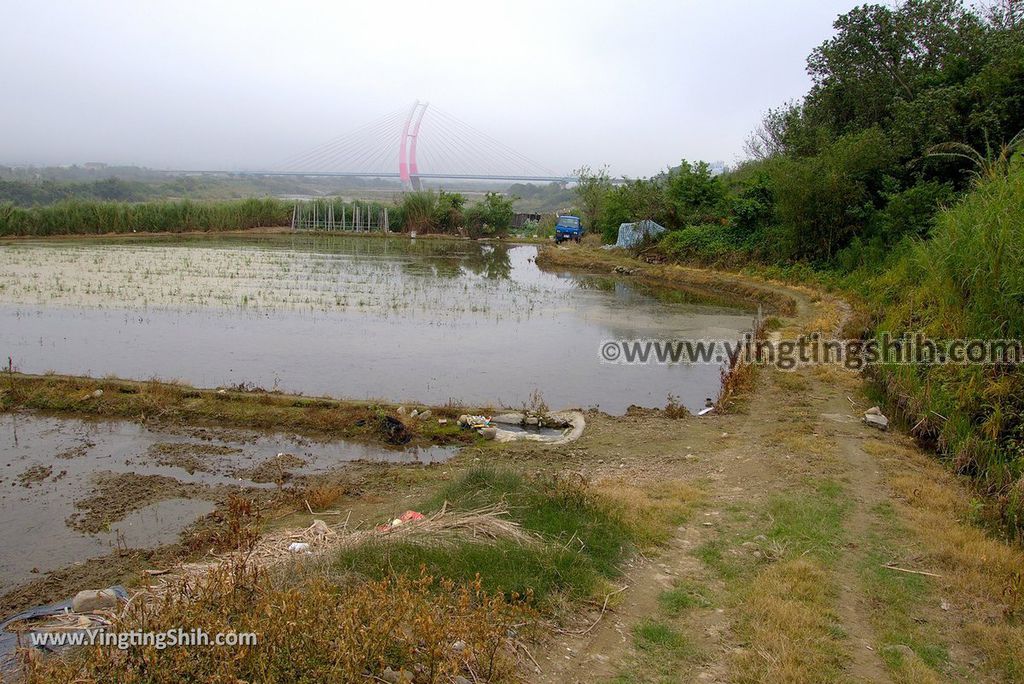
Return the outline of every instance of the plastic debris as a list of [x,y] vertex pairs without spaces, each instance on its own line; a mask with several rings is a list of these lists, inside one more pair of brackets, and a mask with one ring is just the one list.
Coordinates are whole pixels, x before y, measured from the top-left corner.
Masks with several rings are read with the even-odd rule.
[[412,510],[408,510],[400,516],[387,523],[381,525],[377,527],[378,531],[385,532],[408,523],[424,520],[425,516],[421,513]]
[[491,423],[491,419],[488,417],[476,415],[461,415],[458,420],[459,424],[464,427],[468,427],[476,429],[483,427],[488,427]]
[[863,416],[863,421],[867,424],[871,426],[884,431],[888,429],[889,421],[887,417],[883,415],[880,409],[876,406],[868,409]]
[[310,544],[306,542],[292,542],[288,548],[289,552],[294,553],[310,553]]
[[72,611],[76,613],[84,613],[99,610],[111,609],[116,608],[120,599],[114,588],[96,590],[82,590],[77,593],[72,600]]

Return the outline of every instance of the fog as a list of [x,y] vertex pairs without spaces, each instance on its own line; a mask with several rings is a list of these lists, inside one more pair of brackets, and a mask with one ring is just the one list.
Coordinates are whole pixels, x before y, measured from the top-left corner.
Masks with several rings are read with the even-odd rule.
[[421,99],[451,114],[560,174],[584,164],[608,164],[614,174],[649,175],[683,158],[734,161],[742,155],[742,143],[766,109],[802,95],[810,84],[804,70],[807,54],[830,35],[833,18],[856,4],[850,0],[603,2],[286,2],[153,2],[0,0],[0,94],[0,163],[51,165],[96,161],[174,169],[242,170],[275,168],[291,156]]

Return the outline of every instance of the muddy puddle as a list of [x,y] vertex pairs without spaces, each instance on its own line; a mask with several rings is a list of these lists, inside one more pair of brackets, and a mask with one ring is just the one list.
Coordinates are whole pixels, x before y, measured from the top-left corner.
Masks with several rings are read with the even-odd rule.
[[451,456],[453,449],[436,447],[399,451],[348,442],[317,442],[291,436],[234,430],[186,429],[160,430],[125,421],[86,421],[24,413],[0,414],[0,593],[57,568],[123,548],[151,548],[175,541],[185,527],[213,510],[217,500],[238,488],[273,487],[302,475],[322,473],[356,460],[410,463],[442,461]]
[[622,414],[630,404],[661,408],[670,394],[694,411],[719,391],[720,374],[718,365],[612,365],[601,362],[601,342],[613,339],[738,338],[751,324],[750,310],[604,278],[543,272],[535,264],[536,248],[455,241],[383,239],[336,236],[280,235],[0,243],[0,357],[27,373],[47,372],[181,380],[199,386],[254,386],[310,394],[438,404],[453,400],[469,404],[521,406],[537,391],[552,408],[595,407]]

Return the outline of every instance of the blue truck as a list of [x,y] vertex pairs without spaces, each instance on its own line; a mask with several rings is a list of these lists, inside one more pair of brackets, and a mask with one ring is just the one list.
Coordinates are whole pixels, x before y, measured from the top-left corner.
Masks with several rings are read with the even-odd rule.
[[556,244],[560,243],[567,240],[573,240],[579,243],[584,232],[580,217],[569,215],[558,216],[555,228],[555,240]]

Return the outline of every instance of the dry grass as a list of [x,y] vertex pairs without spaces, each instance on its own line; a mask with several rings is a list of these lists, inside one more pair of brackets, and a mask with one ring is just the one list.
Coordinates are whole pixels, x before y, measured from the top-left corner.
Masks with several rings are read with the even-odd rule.
[[791,316],[797,311],[795,301],[775,288],[742,275],[669,264],[649,264],[639,261],[623,250],[617,251],[589,248],[584,246],[555,247],[540,248],[536,261],[542,268],[551,266],[597,272],[612,273],[617,266],[625,266],[633,270],[633,277],[664,287],[671,287],[710,297],[720,297],[724,294],[762,306],[769,313]]
[[837,680],[843,664],[843,645],[831,629],[834,621],[829,612],[831,602],[829,573],[817,562],[803,557],[769,566],[755,577],[742,598],[743,623],[740,628],[750,645],[733,656],[731,664],[731,682],[816,682]]
[[970,523],[973,505],[970,493],[938,464],[917,449],[873,440],[865,442],[865,450],[878,458],[887,471],[889,484],[901,504],[900,509],[928,552],[928,560],[942,573],[950,578],[949,584],[972,598],[1005,603],[1008,588],[1013,586],[1024,567],[1024,553],[1019,547],[995,538],[984,530]]
[[[289,395],[272,392],[200,389],[177,383],[50,375],[38,376],[4,373],[0,382],[0,411],[25,408],[142,421],[153,420],[177,424],[213,423],[224,426],[287,431],[333,438],[352,438],[397,444],[406,442],[442,444],[463,442],[473,439],[470,433],[460,430],[453,420],[442,426],[433,421],[412,421],[397,433],[383,419],[396,417],[394,405]],[[437,417],[453,418],[468,409],[454,406],[432,408]],[[103,390],[100,396],[94,396],[95,390]]]
[[483,591],[479,582],[458,585],[424,576],[413,578],[407,576],[346,584],[322,578],[275,578],[252,567],[216,569],[198,581],[163,595],[156,604],[135,603],[112,625],[115,631],[139,630],[161,632],[185,625],[210,632],[256,632],[257,646],[156,649],[148,646],[123,650],[98,647],[72,654],[66,659],[35,660],[28,668],[28,683],[54,681],[148,683],[203,681],[209,682],[380,681],[387,670],[409,672],[409,680],[427,683],[451,682],[457,675],[490,682],[513,681],[518,664],[520,639],[525,637],[536,618],[526,601]]
[[303,502],[309,506],[312,511],[317,512],[326,510],[335,505],[344,493],[344,488],[337,484],[326,483],[309,486],[302,495]]
[[1002,541],[971,522],[974,514],[974,502],[968,490],[938,464],[916,448],[888,443],[880,439],[865,442],[865,450],[876,457],[886,472],[888,482],[896,497],[898,511],[924,554],[911,560],[914,566],[942,575],[934,581],[941,586],[942,595],[964,612],[959,641],[973,646],[980,652],[985,669],[1012,680],[1020,680],[1024,675],[1024,607],[1020,598],[1024,589],[1024,553],[1019,546]]
[[596,493],[617,504],[627,525],[631,528],[638,544],[642,546],[663,543],[669,537],[672,527],[685,521],[704,496],[703,492],[687,482],[680,480],[662,481],[639,484],[619,478],[608,478],[595,483],[591,486]]
[[[322,562],[333,551],[370,544],[416,544],[436,548],[471,540],[473,544],[508,543],[533,546],[541,541],[510,518],[501,504],[473,511],[448,512],[444,509],[426,518],[387,529],[348,530],[344,524],[332,528],[318,520],[303,531],[257,537],[258,515],[251,503],[237,496],[228,511],[232,520],[224,541],[234,543],[233,550],[204,563],[186,565],[133,596],[123,611],[109,622],[110,631],[161,631],[181,627],[216,632],[256,632],[259,642],[253,647],[158,650],[155,646],[128,649],[96,648],[72,653],[65,659],[31,659],[25,662],[28,682],[67,680],[137,682],[216,681],[376,681],[389,670],[406,670],[417,683],[450,682],[459,675],[474,681],[513,681],[522,645],[537,618],[528,595],[485,592],[481,578],[458,582],[398,571],[377,581],[326,572]],[[287,546],[296,541],[308,543],[310,554],[293,555]]]

